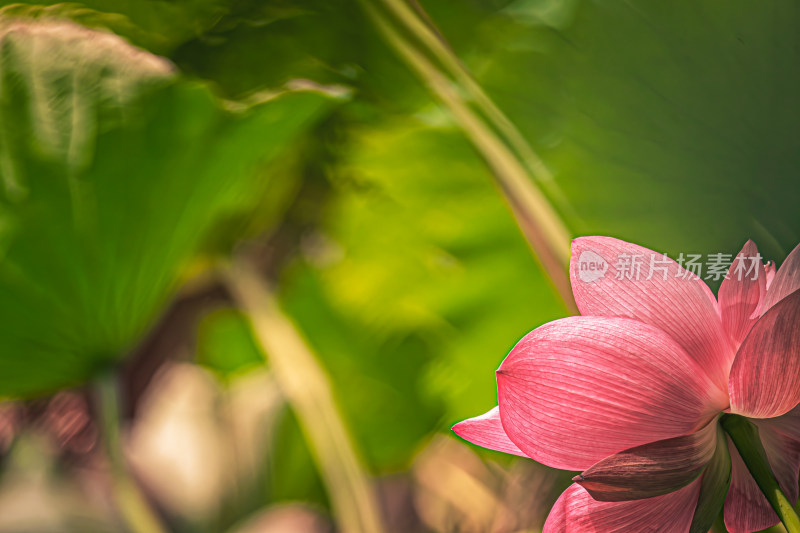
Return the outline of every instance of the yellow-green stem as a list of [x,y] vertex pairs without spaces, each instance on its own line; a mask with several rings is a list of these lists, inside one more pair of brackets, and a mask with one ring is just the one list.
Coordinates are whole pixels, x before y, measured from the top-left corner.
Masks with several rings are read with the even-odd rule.
[[255,269],[240,260],[223,273],[232,294],[250,318],[256,339],[267,357],[275,379],[296,414],[329,493],[333,509],[342,531],[348,533],[384,533],[381,512],[367,472],[361,462],[335,401],[330,379],[294,324],[283,312],[268,286]]
[[441,64],[445,69],[466,91],[469,96],[488,119],[516,151],[535,178],[544,183],[551,182],[553,178],[550,172],[516,127],[496,105],[476,81],[432,25],[419,16],[415,11],[421,11],[422,7],[418,4],[410,5],[403,0],[381,0],[387,8],[400,21]]
[[[463,87],[443,73],[428,59],[427,55],[403,36],[386,16],[368,0],[362,0],[362,4],[388,42],[450,111],[461,128],[487,162],[519,225],[556,290],[570,312],[577,315],[578,311],[574,302],[566,269],[569,262],[571,236],[565,224],[547,199],[531,180],[524,165],[507,145],[461,97]],[[419,34],[422,26],[416,24],[407,28]]]

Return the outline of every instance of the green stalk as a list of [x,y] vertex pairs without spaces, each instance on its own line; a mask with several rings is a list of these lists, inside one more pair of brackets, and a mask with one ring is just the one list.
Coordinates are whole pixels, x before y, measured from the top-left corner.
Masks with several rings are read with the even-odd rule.
[[791,503],[780,488],[769,463],[759,435],[758,427],[743,416],[727,414],[722,417],[722,427],[727,432],[748,469],[759,487],[789,533],[800,533],[800,520]]
[[110,469],[113,494],[120,515],[130,533],[167,533],[166,529],[157,515],[153,512],[129,470],[123,454],[120,427],[120,402],[116,374],[109,373],[99,378],[95,384],[99,418],[98,423],[105,447]]
[[415,0],[411,0],[412,5],[404,0],[380,0],[397,19],[420,43],[464,89],[467,95],[495,128],[499,132],[503,135],[510,145],[518,154],[530,172],[540,183],[548,185],[550,192],[562,196],[555,186],[552,174],[512,122],[491,99],[451,49],[422,8]]
[[271,289],[252,266],[241,260],[222,273],[232,294],[250,319],[255,337],[268,361],[277,382],[298,418],[331,499],[331,503],[341,531],[348,533],[384,533],[380,508],[366,468],[362,462],[336,403],[332,383],[316,354],[310,348],[297,327],[282,310]]
[[[411,43],[370,0],[361,0],[365,10],[373,20],[377,28],[399,55],[448,109],[463,131],[486,161],[518,224],[551,282],[571,313],[579,314],[574,302],[566,268],[569,263],[571,236],[564,222],[545,196],[531,181],[525,166],[511,149],[479,115],[473,111],[461,95],[465,91],[456,80],[451,79],[429,60],[425,53]],[[420,24],[409,26],[412,31],[424,33]],[[458,77],[465,81],[466,74]]]

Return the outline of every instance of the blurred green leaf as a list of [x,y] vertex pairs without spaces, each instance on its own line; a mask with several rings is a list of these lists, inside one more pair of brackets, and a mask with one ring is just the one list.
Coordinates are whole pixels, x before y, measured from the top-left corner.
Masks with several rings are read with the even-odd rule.
[[267,500],[272,503],[290,501],[303,501],[327,508],[329,503],[324,486],[297,419],[292,410],[287,408],[283,414],[270,449],[265,482]]
[[351,103],[357,109],[359,120],[382,120],[386,113],[405,113],[413,110],[428,99],[423,87],[402,64],[396,60],[357,2],[313,0],[299,0],[263,2],[246,0],[235,3],[227,14],[209,31],[182,45],[170,56],[180,68],[190,74],[216,82],[227,96],[237,97],[259,89],[285,83],[288,79],[309,78],[321,83],[335,83],[354,87],[359,97]]
[[318,233],[309,239],[305,259],[294,266],[283,280],[283,301],[324,360],[336,384],[342,407],[371,464],[384,471],[403,467],[419,444],[434,428],[445,429],[454,421],[490,407],[496,401],[493,371],[516,340],[534,327],[565,312],[543,276],[480,159],[445,116],[430,108],[415,118],[353,130],[349,147],[333,177],[337,194]]
[[[456,37],[458,51],[466,57],[484,85],[541,153],[571,205],[564,214],[576,234],[610,234],[677,255],[681,252],[737,252],[747,238],[754,238],[765,257],[780,260],[800,239],[800,217],[795,206],[800,198],[800,182],[795,178],[800,161],[800,138],[796,132],[800,116],[800,74],[794,66],[800,59],[800,38],[794,28],[800,17],[800,5],[780,1],[756,6],[746,1],[668,4],[652,0],[631,2],[581,1],[553,27],[541,19],[514,18],[518,9],[549,2],[513,1],[506,9],[472,27],[475,36],[468,42],[458,39],[465,29],[451,30],[452,17],[434,17]],[[455,6],[449,1],[428,3],[444,14]]]
[[256,367],[264,365],[264,358],[253,338],[250,325],[242,312],[228,308],[219,310],[205,317],[199,326],[197,353],[196,359],[198,363],[209,368],[221,378],[225,380],[248,371]]
[[0,268],[0,395],[32,395],[83,381],[96,369],[122,356],[136,344],[160,310],[207,231],[221,217],[255,206],[266,177],[259,171],[316,118],[331,99],[314,90],[264,96],[263,102],[231,112],[202,85],[175,80],[167,62],[132,48],[117,37],[62,22],[29,22],[10,18],[3,27],[0,72],[0,207],[2,255]]

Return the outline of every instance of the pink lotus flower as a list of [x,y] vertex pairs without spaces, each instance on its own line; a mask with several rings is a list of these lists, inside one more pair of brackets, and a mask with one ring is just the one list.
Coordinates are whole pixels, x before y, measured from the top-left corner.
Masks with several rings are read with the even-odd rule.
[[[640,246],[607,237],[585,237],[573,241],[570,273],[574,296],[581,315],[544,324],[524,337],[512,350],[497,371],[499,405],[487,413],[457,424],[453,429],[461,437],[480,446],[530,458],[553,468],[583,472],[555,503],[543,532],[707,532],[724,502],[725,525],[733,533],[753,532],[776,524],[779,520],[718,422],[723,412],[745,416],[756,424],[770,465],[782,490],[792,502],[797,501],[800,460],[800,290],[800,246],[793,251],[777,273],[762,263],[755,244],[749,240],[732,264],[716,298],[704,282],[674,261]],[[639,258],[642,267],[637,277],[620,258]],[[741,265],[754,267],[745,273]]]

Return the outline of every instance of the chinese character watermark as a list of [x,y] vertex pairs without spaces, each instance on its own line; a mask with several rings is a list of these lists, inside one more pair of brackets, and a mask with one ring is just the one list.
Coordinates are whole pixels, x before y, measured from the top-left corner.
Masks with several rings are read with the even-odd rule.
[[740,254],[735,257],[731,254],[719,253],[699,254],[681,253],[673,260],[667,254],[651,253],[620,253],[614,257],[604,257],[599,253],[589,250],[583,250],[580,255],[577,264],[577,276],[582,282],[590,283],[604,279],[608,275],[619,281],[644,281],[659,280],[666,281],[671,278],[689,280],[706,280],[717,281],[733,278],[739,281],[756,280],[764,270],[758,266],[764,264],[760,254],[751,257]]

